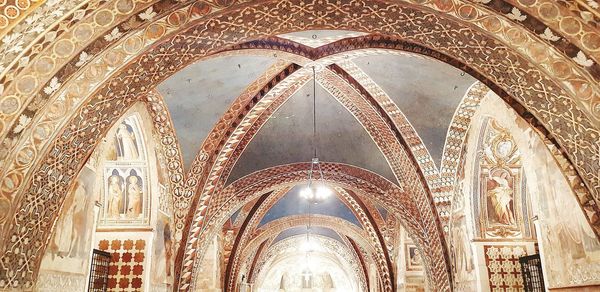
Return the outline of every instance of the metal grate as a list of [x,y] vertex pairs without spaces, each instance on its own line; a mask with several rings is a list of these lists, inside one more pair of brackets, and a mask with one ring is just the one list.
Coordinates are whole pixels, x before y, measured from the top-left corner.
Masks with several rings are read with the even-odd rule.
[[522,274],[523,278],[524,290],[527,292],[543,292],[545,291],[543,275],[542,270],[542,266],[539,253],[534,255],[532,255],[519,258],[519,261],[521,265]]
[[111,259],[111,254],[107,252],[95,249],[94,248],[93,252],[91,265],[89,282],[88,291],[98,292],[102,291],[103,292],[107,291],[107,285],[109,270],[109,266]]

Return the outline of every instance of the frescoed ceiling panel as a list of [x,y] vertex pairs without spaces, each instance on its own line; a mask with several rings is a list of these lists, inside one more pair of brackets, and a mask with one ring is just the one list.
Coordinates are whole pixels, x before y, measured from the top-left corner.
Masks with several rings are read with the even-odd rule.
[[387,219],[388,211],[388,210],[381,206],[377,204],[376,207],[376,208],[384,220]]
[[[259,227],[267,223],[287,216],[300,215],[304,215],[308,213],[308,202],[300,196],[300,192],[305,185],[298,185],[293,188],[267,211],[267,212],[260,222]],[[332,195],[323,201],[310,206],[310,213],[338,217],[348,221],[356,226],[361,227],[359,221],[348,207],[336,196],[332,194]]]
[[435,162],[439,166],[441,159],[445,139],[453,114],[469,86],[476,82],[473,77],[447,64],[432,59],[395,55],[377,55],[357,58],[353,61],[379,85],[398,106],[413,126],[427,147]]
[[185,68],[159,85],[158,89],[164,97],[169,108],[174,125],[181,147],[185,166],[189,167],[200,146],[209,132],[234,100],[242,93],[244,89],[264,72],[270,66],[277,60],[273,58],[252,56],[226,56],[199,62]]
[[[299,226],[290,228],[283,231],[274,239],[273,244],[286,239],[294,236],[306,234],[307,230],[307,226]],[[340,242],[345,243],[337,232],[329,228],[320,227],[316,227],[312,226],[311,229],[311,234],[322,235],[331,238]]]
[[230,221],[233,222],[237,219],[237,217],[240,213],[242,209],[243,208],[240,208],[234,212],[230,217]]
[[[258,170],[282,164],[306,161],[310,161],[313,155],[312,139],[312,95],[313,89],[311,81],[297,92],[273,114],[252,140],[236,164],[228,180],[228,184],[243,176]],[[339,162],[358,166],[380,174],[391,181],[396,182],[394,175],[383,155],[371,138],[354,117],[324,89],[317,84],[317,96],[316,105],[317,113],[318,156],[321,161]]]

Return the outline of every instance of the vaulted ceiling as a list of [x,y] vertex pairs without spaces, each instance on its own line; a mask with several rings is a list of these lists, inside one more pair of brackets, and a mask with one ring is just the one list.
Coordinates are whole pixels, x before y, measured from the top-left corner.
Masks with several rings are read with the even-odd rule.
[[[348,92],[340,94],[339,88],[319,78],[313,86],[311,71],[306,78],[296,78],[297,88],[268,118],[244,149],[227,178],[227,184],[258,171],[281,165],[309,161],[313,156],[313,89],[316,93],[316,115],[318,156],[320,160],[354,165],[376,173],[395,184],[399,184],[388,160],[360,119],[339,100]],[[336,62],[354,79],[368,90],[370,95],[388,98],[386,106],[395,108],[393,114],[405,117],[407,122],[402,127],[412,127],[416,140],[411,143],[423,143],[424,150],[430,153],[435,169],[440,165],[447,134],[454,114],[467,91],[477,81],[468,74],[445,63],[415,54],[377,51],[371,53],[351,55]],[[168,107],[180,145],[185,166],[189,168],[207,136],[218,121],[239,97],[247,94],[260,79],[270,74],[268,70],[293,61],[276,52],[268,53],[250,52],[226,55],[197,62],[161,83],[158,88]],[[233,228],[240,237],[259,232],[263,226],[270,226],[280,221],[308,214],[337,218],[357,228],[393,228],[384,224],[389,211],[374,202],[360,199],[367,209],[357,209],[341,198],[340,193],[308,208],[307,201],[299,195],[302,184],[282,191],[272,199],[266,199],[261,206],[261,200],[253,200],[232,215],[227,228]],[[352,250],[348,234],[332,228],[318,226],[292,225],[264,239],[269,246],[308,232],[331,239]],[[286,34],[279,37],[314,48],[343,39],[365,35],[357,32],[320,30]],[[379,223],[358,220],[357,215],[366,212]],[[241,250],[229,259],[235,262],[240,262]],[[324,70],[322,65],[316,65],[319,74]],[[392,243],[380,242],[374,246],[385,246]],[[245,250],[244,245],[234,249]],[[247,227],[245,221],[254,224]]]
[[[3,173],[0,206],[0,230],[2,237],[2,260],[12,265],[2,268],[0,286],[31,286],[35,282],[39,261],[52,229],[75,177],[105,133],[136,101],[147,105],[167,154],[176,232],[190,231],[179,252],[177,272],[184,275],[176,287],[189,287],[207,222],[205,216],[232,197],[237,205],[259,204],[269,191],[285,197],[291,185],[304,182],[307,164],[282,165],[310,160],[310,79],[306,75],[314,65],[318,70],[319,157],[326,162],[328,178],[345,202],[320,214],[348,223],[354,219],[339,210],[371,209],[368,214],[391,218],[397,215],[422,240],[418,243],[428,251],[433,287],[449,291],[451,275],[442,227],[451,198],[437,168],[443,164],[446,138],[453,114],[474,78],[432,57],[471,73],[497,93],[522,117],[548,138],[572,173],[573,185],[584,190],[577,197],[595,231],[600,235],[598,172],[598,77],[597,12],[582,1],[346,1],[197,1],[191,2],[118,0],[79,6],[78,2],[41,1],[36,4],[12,4],[3,11],[1,69],[2,116],[0,134],[4,138],[0,152]],[[273,68],[284,72],[264,77],[271,80],[264,92],[280,85],[300,88],[277,108],[265,110],[265,92],[244,96],[259,77]],[[285,200],[268,199],[264,213],[294,216]],[[234,100],[244,100],[230,117],[223,115]],[[219,118],[225,122],[206,140]],[[368,217],[356,216],[365,232]],[[210,147],[196,157],[200,147],[207,140]],[[237,142],[251,136],[251,140],[239,148]],[[269,182],[270,175],[279,175],[282,181]],[[235,208],[217,214],[229,217]],[[308,30],[334,28],[345,31]],[[354,190],[362,200],[355,203]],[[264,177],[254,177],[258,170]]]
[[[380,53],[375,55],[360,56],[351,60],[393,100],[415,129],[425,144],[435,163],[439,166],[447,131],[456,108],[468,89],[476,80],[462,71],[442,62],[416,55]],[[181,146],[186,167],[190,164],[207,134],[235,99],[270,66],[278,60],[271,56],[246,55],[226,56],[198,62],[184,69],[157,86],[168,105]],[[312,151],[312,83],[308,82],[286,101],[269,119],[246,149],[229,178],[229,182],[260,169],[281,164],[310,160]],[[394,182],[395,178],[384,157],[355,117],[318,83],[317,88],[317,112],[319,156],[321,160],[347,163],[375,171]],[[281,36],[308,45],[315,46],[363,34],[356,32],[323,30],[294,33]]]

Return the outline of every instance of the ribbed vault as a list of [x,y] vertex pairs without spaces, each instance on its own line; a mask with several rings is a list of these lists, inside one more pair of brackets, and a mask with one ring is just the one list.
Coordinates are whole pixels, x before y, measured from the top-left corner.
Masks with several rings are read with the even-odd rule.
[[[266,279],[268,270],[270,268],[286,257],[297,254],[297,247],[302,244],[305,239],[304,236],[295,236],[273,244],[263,254],[264,261],[257,262],[256,271],[248,276],[252,283],[256,283],[262,279]],[[351,248],[343,243],[324,236],[314,235],[314,239],[320,243],[325,255],[334,255],[344,264],[348,274],[358,271],[365,271],[358,256]],[[359,272],[358,278],[361,291],[367,291],[369,288],[366,276],[364,272]]]

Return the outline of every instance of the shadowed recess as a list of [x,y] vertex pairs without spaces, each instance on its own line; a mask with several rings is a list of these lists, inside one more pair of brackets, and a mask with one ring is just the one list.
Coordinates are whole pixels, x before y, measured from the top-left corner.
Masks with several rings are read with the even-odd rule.
[[[306,226],[298,226],[291,228],[287,229],[278,234],[276,238],[274,239],[273,244],[286,239],[294,236],[306,234],[307,230]],[[331,238],[340,242],[344,243],[339,234],[335,231],[329,228],[321,227],[317,227],[313,226],[311,229],[311,234],[322,235]]]
[[[288,216],[299,215],[303,215],[308,213],[308,202],[300,196],[300,191],[305,185],[298,185],[293,188],[276,203],[270,208],[260,222],[259,227],[274,220]],[[350,209],[340,200],[334,195],[332,195],[318,204],[312,204],[310,207],[311,214],[318,214],[338,217],[348,221],[356,226],[361,227],[361,225]]]

